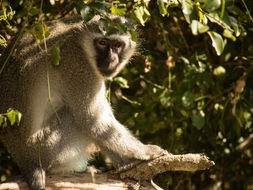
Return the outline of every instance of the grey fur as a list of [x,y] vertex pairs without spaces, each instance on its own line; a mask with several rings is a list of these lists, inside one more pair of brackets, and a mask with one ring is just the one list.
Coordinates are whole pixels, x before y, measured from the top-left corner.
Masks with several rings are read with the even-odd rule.
[[[106,97],[105,84],[105,77],[97,70],[95,58],[96,54],[92,42],[97,35],[102,35],[98,29],[99,15],[88,23],[83,23],[80,17],[69,17],[47,23],[51,34],[47,39],[48,53],[54,45],[60,44],[61,60],[59,66],[55,66],[50,62],[50,58],[46,59],[46,54],[42,43],[38,44],[29,33],[24,33],[17,45],[13,54],[0,77],[0,113],[4,113],[10,107],[19,110],[23,116],[19,127],[8,127],[0,132],[0,139],[6,145],[25,177],[31,190],[39,190],[45,188],[45,172],[62,172],[81,171],[85,162],[89,157],[87,150],[89,144],[94,143],[100,147],[103,153],[107,154],[117,168],[130,164],[139,160],[149,160],[165,151],[154,145],[144,145],[138,140],[122,125],[115,119]],[[115,31],[114,35],[107,37],[112,39],[124,37],[125,43],[129,45],[124,51],[124,61],[110,77],[114,76],[120,71],[135,52],[136,44],[131,41],[130,35],[122,35]],[[47,70],[50,81],[51,103],[48,102]],[[128,21],[122,17],[110,16],[116,21],[123,23]],[[8,53],[8,50],[3,56],[2,63]]]

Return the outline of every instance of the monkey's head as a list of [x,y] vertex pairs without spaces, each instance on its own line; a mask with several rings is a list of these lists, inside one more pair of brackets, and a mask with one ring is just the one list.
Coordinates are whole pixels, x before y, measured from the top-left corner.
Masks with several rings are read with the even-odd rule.
[[[111,29],[110,34],[104,34],[104,33],[99,24],[101,21],[101,16],[95,16],[90,22],[84,23],[83,28],[83,33],[81,42],[84,50],[87,56],[88,60],[98,72],[101,75],[105,78],[111,78],[118,74],[127,63],[132,56],[135,52],[136,48],[136,42],[133,41],[131,36],[129,32],[125,33],[122,33],[115,29]],[[118,16],[114,15],[109,15],[110,19],[116,24],[131,24],[131,21],[123,17]]]

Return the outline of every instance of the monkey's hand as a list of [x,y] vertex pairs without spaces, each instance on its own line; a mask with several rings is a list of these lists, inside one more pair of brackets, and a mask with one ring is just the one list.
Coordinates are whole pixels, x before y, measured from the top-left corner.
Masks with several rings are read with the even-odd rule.
[[165,150],[156,145],[151,145],[147,144],[149,145],[145,145],[145,151],[146,149],[145,154],[147,155],[143,155],[144,160],[147,160],[154,159],[161,156],[168,154],[170,154],[166,151],[168,150]]

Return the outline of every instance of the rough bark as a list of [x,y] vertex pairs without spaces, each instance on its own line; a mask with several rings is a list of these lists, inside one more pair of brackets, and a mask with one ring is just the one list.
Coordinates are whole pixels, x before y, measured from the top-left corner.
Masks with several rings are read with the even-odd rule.
[[[209,160],[204,154],[193,154],[177,155],[167,154],[152,160],[146,161],[130,167],[130,166],[123,168],[119,171],[113,172],[114,174],[108,173],[91,175],[90,173],[78,173],[66,175],[47,175],[46,182],[47,186],[46,190],[69,190],[67,189],[76,190],[126,190],[130,189],[147,190],[155,190],[149,182],[156,174],[162,173],[166,171],[190,171],[205,170],[209,168],[214,165],[214,162]],[[28,190],[27,185],[21,177],[19,177],[9,182],[0,184],[0,190]],[[148,180],[148,182],[138,183],[132,179],[140,181]],[[124,179],[123,181],[118,178]]]
[[138,180],[148,180],[152,179],[152,177],[160,173],[162,173],[166,171],[190,171],[205,170],[216,164],[212,161],[210,161],[208,157],[203,154],[191,154],[177,155],[167,154],[152,160],[146,161],[136,165],[129,168],[128,167],[121,169],[123,170],[118,171],[121,179],[128,178],[132,178]]

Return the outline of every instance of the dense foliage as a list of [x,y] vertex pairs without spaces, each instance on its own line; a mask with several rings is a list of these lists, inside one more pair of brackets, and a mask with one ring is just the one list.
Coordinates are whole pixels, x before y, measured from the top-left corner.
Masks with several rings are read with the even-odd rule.
[[[110,12],[131,17],[140,24],[138,38],[140,45],[139,52],[124,71],[115,79],[108,84],[111,103],[119,120],[127,126],[146,143],[158,144],[169,151],[176,154],[187,153],[206,153],[217,164],[209,171],[199,171],[194,173],[180,172],[169,172],[158,176],[155,180],[162,188],[170,189],[253,189],[253,116],[253,19],[251,15],[253,8],[253,1],[249,0],[139,0],[130,1],[126,0],[111,1],[99,0],[81,1],[67,0],[33,1],[24,0],[20,1],[1,1],[0,20],[0,50],[3,51],[12,36],[21,30],[29,30],[38,41],[50,34],[44,22],[72,14],[81,14],[84,20],[89,20],[96,14],[105,15],[105,19],[101,21],[101,26],[107,33],[112,24],[106,17],[106,12]],[[0,173],[1,181],[16,173],[16,167],[12,164],[6,151],[1,146],[0,151]],[[112,26],[131,33],[134,41],[136,37],[131,26]],[[53,62],[60,65],[59,50],[55,46]],[[3,114],[1,118],[6,118]]]

